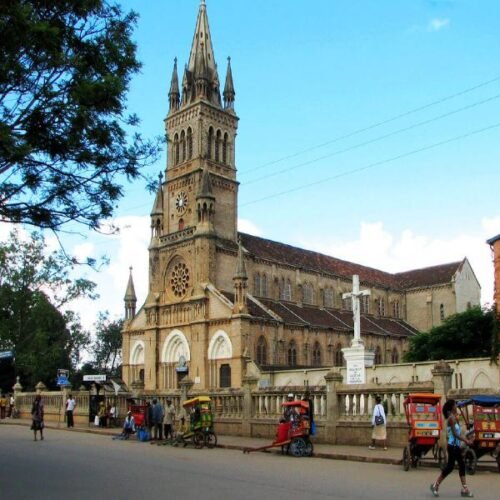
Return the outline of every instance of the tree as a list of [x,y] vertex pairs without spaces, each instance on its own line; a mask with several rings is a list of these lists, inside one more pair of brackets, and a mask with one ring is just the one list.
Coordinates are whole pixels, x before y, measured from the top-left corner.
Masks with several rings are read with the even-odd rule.
[[53,252],[45,256],[46,247],[43,238],[34,232],[26,242],[14,230],[8,242],[0,243],[0,267],[2,271],[0,278],[0,349],[14,350],[16,369],[24,386],[32,387],[41,380],[48,386],[53,386],[57,368],[72,368],[79,360],[80,351],[89,343],[89,335],[81,327],[78,316],[71,311],[61,312],[58,308],[79,297],[95,297],[95,284],[85,279],[71,279],[71,267],[62,252]]
[[147,141],[134,131],[138,124],[137,116],[125,114],[126,96],[131,78],[141,68],[136,56],[136,47],[131,38],[137,19],[135,12],[124,14],[119,6],[106,0],[7,0],[0,3],[0,220],[27,224],[58,231],[66,223],[75,221],[96,230],[103,219],[110,218],[122,194],[122,178],[135,179],[143,175],[141,168],[155,160],[159,150],[159,140]]
[[442,325],[433,328],[427,332],[420,333],[410,339],[410,348],[405,357],[405,361],[412,362],[419,361],[481,357],[490,357],[495,358],[498,353],[498,321],[493,310],[476,307],[455,315],[446,318]]
[[94,360],[95,366],[99,369],[101,373],[105,373],[113,376],[121,376],[118,372],[118,368],[121,363],[122,336],[123,320],[110,321],[108,311],[99,314],[98,320],[95,326],[96,334],[96,339],[93,348],[95,358]]

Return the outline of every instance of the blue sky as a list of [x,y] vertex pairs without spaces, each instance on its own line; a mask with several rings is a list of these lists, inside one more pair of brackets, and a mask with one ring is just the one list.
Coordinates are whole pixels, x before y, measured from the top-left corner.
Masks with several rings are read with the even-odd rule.
[[[483,287],[483,302],[491,301],[493,273],[490,255],[484,239],[500,233],[499,183],[500,179],[500,3],[495,0],[317,0],[313,2],[302,0],[206,0],[210,27],[220,79],[225,81],[226,57],[230,55],[236,91],[235,109],[240,119],[236,148],[236,159],[240,183],[239,208],[240,228],[270,238],[393,272],[469,258]],[[123,8],[136,10],[140,17],[135,37],[143,67],[130,86],[129,107],[142,119],[141,129],[145,136],[161,135],[168,106],[167,96],[174,56],[182,69],[189,56],[199,0],[122,0]],[[87,319],[95,309],[121,313],[129,264],[133,265],[139,302],[145,298],[149,215],[153,199],[140,184],[128,185],[115,221],[124,229],[119,237],[109,239],[89,234],[86,239],[71,243],[80,254],[108,253],[113,265],[98,277],[102,298],[97,304],[85,306]],[[165,153],[151,169],[151,173],[165,169]],[[473,135],[428,149],[431,145],[469,134]],[[398,119],[392,118],[425,106]]]

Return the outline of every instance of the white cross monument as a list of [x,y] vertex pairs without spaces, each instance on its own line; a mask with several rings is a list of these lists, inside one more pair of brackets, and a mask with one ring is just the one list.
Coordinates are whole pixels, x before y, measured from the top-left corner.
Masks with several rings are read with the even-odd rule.
[[359,275],[353,275],[353,287],[352,292],[342,294],[343,299],[351,299],[352,303],[354,332],[354,337],[351,342],[351,347],[342,349],[343,354],[346,361],[347,369],[347,384],[362,384],[366,383],[366,372],[365,368],[369,366],[373,366],[374,358],[374,353],[365,349],[361,336],[360,307],[360,297],[370,295],[370,290],[360,290],[359,285]]

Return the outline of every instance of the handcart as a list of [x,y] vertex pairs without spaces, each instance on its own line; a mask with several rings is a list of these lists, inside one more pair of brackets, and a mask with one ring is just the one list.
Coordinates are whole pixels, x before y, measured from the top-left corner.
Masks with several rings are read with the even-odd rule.
[[287,402],[282,404],[286,417],[281,420],[278,425],[275,439],[272,444],[255,448],[244,448],[242,453],[248,453],[258,451],[262,451],[272,448],[281,447],[283,452],[286,450],[286,452],[296,457],[309,457],[313,455],[313,444],[310,439],[311,433],[312,416],[309,401],[299,400]]
[[475,473],[478,459],[489,454],[500,471],[500,397],[492,395],[476,395],[466,400],[460,401],[457,404],[466,427],[466,434],[473,439],[473,443],[464,449],[464,458],[467,473],[471,474]]
[[409,428],[409,432],[408,443],[403,451],[403,467],[406,472],[411,466],[415,468],[425,459],[426,454],[430,451],[432,452],[432,459],[437,460],[441,467],[445,460],[445,454],[444,450],[439,443],[442,426],[441,403],[441,396],[433,393],[411,393],[404,401],[404,406],[406,418]]
[[214,448],[217,443],[217,437],[213,429],[213,416],[210,397],[206,396],[199,396],[194,398],[184,401],[183,406],[188,413],[189,417],[189,426],[187,431],[180,436],[180,440],[186,445],[191,441],[196,449],[205,446],[208,448]]

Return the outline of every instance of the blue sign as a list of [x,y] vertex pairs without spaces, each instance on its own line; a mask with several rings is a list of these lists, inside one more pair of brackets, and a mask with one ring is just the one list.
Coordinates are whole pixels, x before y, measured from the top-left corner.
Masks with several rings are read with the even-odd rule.
[[64,386],[69,385],[69,381],[67,377],[65,376],[60,376],[58,377],[57,378],[57,385],[62,386]]
[[9,350],[5,351],[0,351],[0,359],[7,358],[13,358],[14,356],[14,355],[13,351]]

